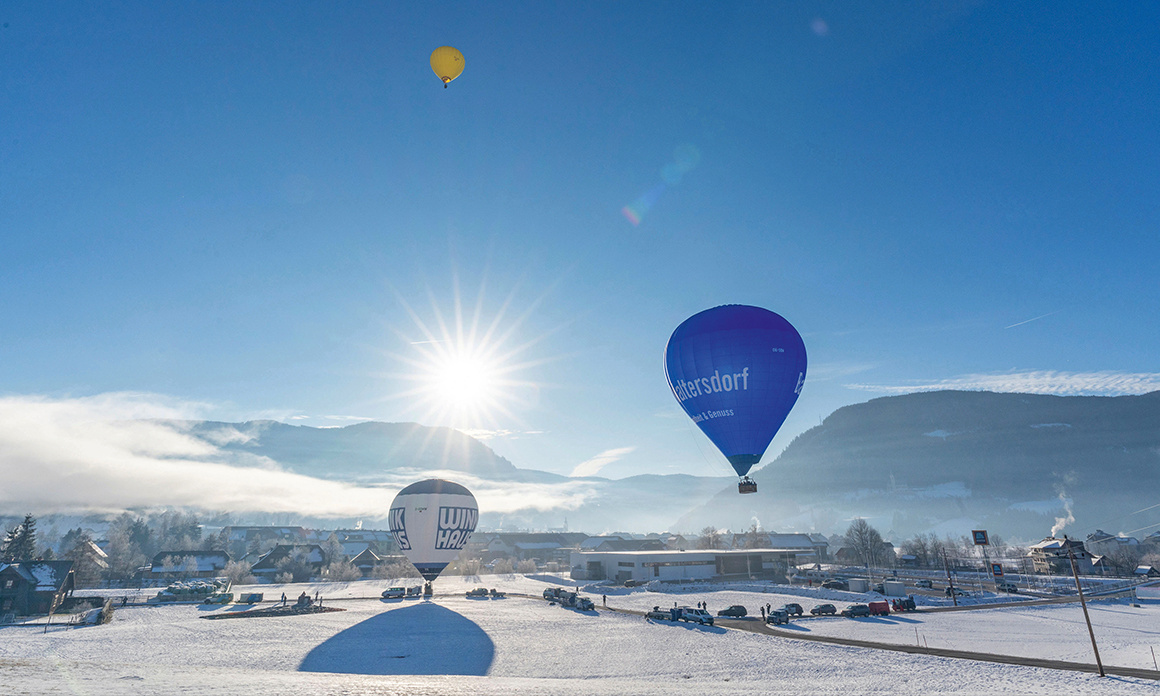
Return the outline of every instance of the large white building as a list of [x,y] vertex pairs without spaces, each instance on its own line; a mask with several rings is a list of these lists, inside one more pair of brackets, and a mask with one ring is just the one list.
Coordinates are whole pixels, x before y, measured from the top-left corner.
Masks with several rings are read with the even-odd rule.
[[634,581],[643,582],[654,581],[707,580],[715,578],[735,578],[783,576],[788,568],[814,558],[813,550],[764,548],[760,549],[711,550],[577,551],[571,554],[571,578],[577,580],[611,580],[617,582]]

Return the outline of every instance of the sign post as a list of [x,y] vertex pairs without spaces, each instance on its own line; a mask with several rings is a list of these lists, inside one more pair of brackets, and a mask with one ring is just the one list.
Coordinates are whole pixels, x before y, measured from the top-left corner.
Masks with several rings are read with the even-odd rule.
[[[984,558],[984,568],[987,568],[990,564],[987,554],[986,548],[989,544],[988,534],[986,530],[972,530],[972,536],[975,545],[982,547],[982,551]],[[980,581],[980,594],[982,595],[983,588],[981,578]]]

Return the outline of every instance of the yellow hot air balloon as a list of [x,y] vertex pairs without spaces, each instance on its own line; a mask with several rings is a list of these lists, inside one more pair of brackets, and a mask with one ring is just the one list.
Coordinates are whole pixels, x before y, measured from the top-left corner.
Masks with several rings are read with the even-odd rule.
[[449,82],[457,78],[463,71],[465,64],[463,55],[455,48],[448,46],[443,46],[434,50],[430,58],[430,63],[433,71],[443,81],[445,89]]

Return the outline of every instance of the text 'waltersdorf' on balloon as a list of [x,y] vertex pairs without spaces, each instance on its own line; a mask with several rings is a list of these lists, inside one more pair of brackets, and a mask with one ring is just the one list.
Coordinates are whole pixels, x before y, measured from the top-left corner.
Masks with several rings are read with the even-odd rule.
[[736,389],[741,390],[748,390],[749,367],[744,367],[740,373],[736,373],[721,375],[719,370],[715,370],[712,377],[694,378],[687,380],[678,380],[673,386],[674,392],[680,402],[708,393],[730,392]]

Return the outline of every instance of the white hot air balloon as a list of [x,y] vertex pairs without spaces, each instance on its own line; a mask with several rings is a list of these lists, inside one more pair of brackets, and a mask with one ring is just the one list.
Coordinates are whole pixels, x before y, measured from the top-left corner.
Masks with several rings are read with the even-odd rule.
[[466,544],[478,521],[478,506],[472,493],[460,484],[440,479],[430,479],[410,484],[399,492],[392,503],[389,513],[389,527],[398,546],[420,574],[428,581],[427,594],[430,594],[430,583],[455,559]]

